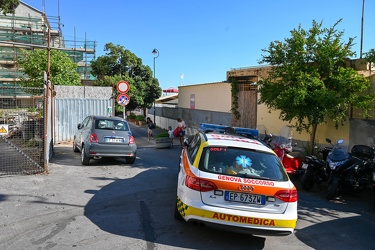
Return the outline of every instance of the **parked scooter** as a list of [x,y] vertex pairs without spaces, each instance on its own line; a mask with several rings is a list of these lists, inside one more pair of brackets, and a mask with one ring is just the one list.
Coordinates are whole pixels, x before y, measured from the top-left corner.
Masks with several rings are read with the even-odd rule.
[[305,160],[302,165],[302,169],[305,171],[302,177],[301,181],[301,185],[304,190],[308,191],[313,188],[314,184],[320,184],[323,182],[327,182],[328,180],[329,174],[327,171],[326,165],[326,161],[328,154],[332,149],[332,147],[323,147],[325,148],[319,150],[318,153],[322,154],[322,159],[320,159],[316,156],[312,155],[308,156],[305,157]]
[[288,175],[294,176],[298,175],[302,173],[302,161],[303,163],[302,157],[297,156],[293,156],[291,153],[293,152],[292,139],[292,131],[290,127],[284,126],[280,131],[279,135],[273,140],[271,144],[274,151],[278,156],[282,162],[286,171]]
[[[332,199],[337,196],[340,192],[349,191],[354,191],[358,192],[364,189],[371,181],[371,176],[373,173],[373,159],[375,155],[375,151],[374,148],[364,145],[354,145],[350,153],[346,150],[347,148],[343,146],[344,140],[338,140],[332,150],[328,155],[327,160],[327,168],[329,168],[330,172],[328,183],[328,191],[326,197],[328,199]],[[329,139],[326,140],[331,143]]]

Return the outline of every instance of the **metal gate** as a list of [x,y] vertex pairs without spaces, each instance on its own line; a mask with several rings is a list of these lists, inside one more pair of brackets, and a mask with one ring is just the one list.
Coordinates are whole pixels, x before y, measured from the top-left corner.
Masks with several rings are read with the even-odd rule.
[[8,86],[4,84],[0,86],[0,176],[5,175],[11,175],[34,174],[44,172],[45,168],[44,153],[44,135],[45,125],[44,121],[45,113],[45,97],[43,88],[30,88],[15,86]]

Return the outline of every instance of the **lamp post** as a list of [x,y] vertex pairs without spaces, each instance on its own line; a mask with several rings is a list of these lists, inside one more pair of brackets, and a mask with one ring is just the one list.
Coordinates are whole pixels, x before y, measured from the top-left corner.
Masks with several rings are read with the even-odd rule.
[[[153,49],[152,54],[154,54],[154,63],[153,68],[154,78],[154,82],[155,80],[155,61],[158,56],[159,56],[159,52],[155,47],[154,50]],[[153,109],[154,119],[153,121],[156,125],[155,116],[155,99],[153,105],[154,106]]]

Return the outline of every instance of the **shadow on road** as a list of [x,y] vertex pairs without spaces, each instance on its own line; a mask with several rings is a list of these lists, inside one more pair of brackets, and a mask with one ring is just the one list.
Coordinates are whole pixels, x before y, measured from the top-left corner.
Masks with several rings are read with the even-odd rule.
[[[85,192],[94,193],[94,195],[86,205],[83,214],[102,230],[112,234],[146,240],[149,249],[153,249],[155,244],[161,244],[176,247],[192,249],[245,249],[264,249],[265,238],[220,231],[174,220],[173,213],[174,205],[176,197],[176,185],[177,167],[169,166],[167,167],[158,167],[146,170],[137,175],[132,178],[117,180],[99,190],[88,190]],[[158,160],[155,165],[160,166]]]

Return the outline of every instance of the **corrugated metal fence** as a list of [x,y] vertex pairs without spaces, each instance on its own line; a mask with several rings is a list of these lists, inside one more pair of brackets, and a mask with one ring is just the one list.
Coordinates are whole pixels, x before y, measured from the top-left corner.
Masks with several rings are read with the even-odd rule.
[[113,107],[112,106],[113,99],[55,99],[55,137],[54,139],[55,143],[71,141],[77,129],[77,124],[83,121],[84,118],[89,115],[109,115],[109,107]]

